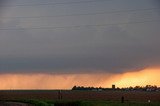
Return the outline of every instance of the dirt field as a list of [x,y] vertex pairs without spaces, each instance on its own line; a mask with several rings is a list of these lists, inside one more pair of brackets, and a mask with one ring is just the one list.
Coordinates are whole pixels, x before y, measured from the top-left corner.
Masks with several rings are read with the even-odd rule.
[[[127,101],[146,101],[150,100],[152,101],[156,101],[160,102],[160,92],[152,92],[134,91],[78,91],[62,90],[61,93],[62,99],[65,100],[111,100],[116,101],[121,100],[121,97],[124,96],[124,99]],[[59,94],[57,90],[4,90],[2,91],[1,89],[0,94],[0,100],[9,100],[26,99],[32,99],[49,100],[58,100],[59,98]]]

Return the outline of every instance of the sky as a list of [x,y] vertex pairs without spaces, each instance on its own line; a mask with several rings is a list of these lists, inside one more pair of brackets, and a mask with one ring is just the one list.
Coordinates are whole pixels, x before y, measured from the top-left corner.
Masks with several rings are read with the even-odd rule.
[[[0,82],[2,82],[4,86],[0,88],[1,89],[58,89],[58,88],[63,89],[70,88],[75,85],[96,86],[102,86],[107,87],[114,83],[119,86],[128,86],[134,83],[125,82],[135,80],[134,85],[156,84],[160,86],[160,78],[155,75],[160,73],[159,69],[160,63],[160,50],[159,46],[160,32],[160,0],[44,0],[1,0],[0,3]],[[140,75],[138,79],[136,75]],[[142,81],[140,83],[137,79]],[[28,84],[31,86],[24,86]],[[153,80],[154,77],[156,81]]]

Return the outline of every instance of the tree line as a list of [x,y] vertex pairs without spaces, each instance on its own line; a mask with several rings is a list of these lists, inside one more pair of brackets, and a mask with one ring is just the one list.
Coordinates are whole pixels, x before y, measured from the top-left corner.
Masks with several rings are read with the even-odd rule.
[[158,87],[155,85],[148,85],[144,86],[139,86],[131,87],[133,86],[120,88],[119,87],[115,88],[110,88],[96,87],[91,87],[77,86],[73,86],[72,90],[85,90],[100,91],[111,90],[115,90],[130,91],[160,91],[160,87]]

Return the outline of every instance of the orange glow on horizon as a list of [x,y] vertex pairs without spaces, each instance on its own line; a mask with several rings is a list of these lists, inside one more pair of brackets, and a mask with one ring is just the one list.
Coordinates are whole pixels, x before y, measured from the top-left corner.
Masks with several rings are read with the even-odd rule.
[[73,74],[46,74],[40,73],[38,74],[0,74],[0,82],[1,84],[0,89],[71,89],[74,85],[85,86],[100,86],[103,84],[100,82],[104,82],[106,76],[108,78],[111,76],[108,74]]
[[155,85],[160,86],[160,76],[159,78],[160,69],[156,68],[148,68],[150,69],[145,69],[140,71],[134,72],[127,72],[123,74],[117,75],[115,75],[115,79],[118,79],[114,82],[112,82],[116,85],[120,87],[124,87],[135,86],[140,86],[151,85]]
[[136,86],[155,85],[160,86],[160,76],[159,78],[160,69],[156,68],[158,69],[145,69],[140,71],[128,72],[120,74],[99,73],[93,74],[95,73],[89,74],[49,74],[43,73],[35,74],[0,74],[0,82],[1,84],[0,89],[70,89],[75,85],[84,86],[107,87],[111,87],[112,84],[114,84],[118,87],[123,87]]

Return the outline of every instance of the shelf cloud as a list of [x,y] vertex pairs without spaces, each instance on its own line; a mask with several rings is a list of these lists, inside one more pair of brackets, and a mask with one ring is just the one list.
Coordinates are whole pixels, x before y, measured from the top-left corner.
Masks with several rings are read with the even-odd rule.
[[1,1],[0,22],[0,73],[75,73],[105,73],[121,73],[136,70],[140,70],[148,67],[159,66],[160,58],[159,40],[160,38],[160,9],[158,0],[133,0],[123,0],[119,1],[109,0],[97,2],[87,2],[81,1],[80,3],[76,0],[77,2],[70,0],[67,1],[63,0],[57,0],[53,1],[47,0],[35,0],[31,2],[27,0],[5,0],[8,2]]

